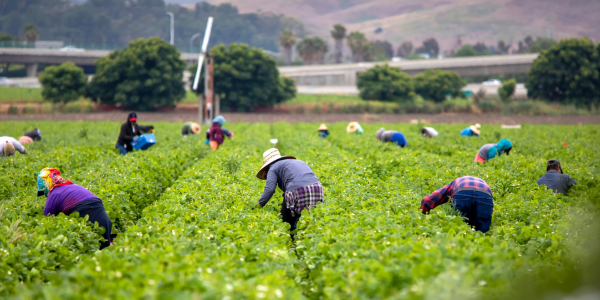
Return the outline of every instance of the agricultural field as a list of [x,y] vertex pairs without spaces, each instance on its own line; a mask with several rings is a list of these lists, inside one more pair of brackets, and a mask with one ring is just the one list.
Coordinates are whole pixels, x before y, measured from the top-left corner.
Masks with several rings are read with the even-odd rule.
[[[204,145],[204,136],[192,136],[183,140],[180,134],[181,123],[154,123],[158,143],[148,150],[121,157],[115,148],[120,122],[0,122],[0,133],[18,138],[22,133],[36,127],[42,130],[43,140],[27,147],[29,154],[0,158],[0,297],[12,299],[366,299],[536,299],[548,294],[573,295],[584,291],[599,296],[600,248],[598,241],[598,210],[600,206],[600,151],[597,146],[600,125],[563,126],[525,125],[521,130],[501,129],[496,125],[483,125],[481,138],[466,138],[458,135],[467,124],[435,125],[441,136],[431,139],[420,138],[420,126],[408,124],[363,124],[365,135],[350,135],[345,132],[346,123],[328,124],[332,135],[326,139],[317,138],[315,123],[226,123],[236,136],[214,153]],[[263,208],[254,208],[265,184],[254,176],[262,164],[262,153],[270,147],[269,138],[277,138],[282,155],[292,155],[308,163],[324,185],[325,203],[310,211],[304,211],[294,241],[290,240],[289,225],[280,221],[281,191]],[[46,166],[60,169],[64,178],[89,189],[102,199],[118,235],[113,246],[98,252],[99,230],[82,219],[68,216],[43,217],[45,197],[36,197],[36,174]],[[448,203],[434,209],[430,215],[420,214],[420,199],[460,176],[473,175],[486,180],[494,194],[494,212],[491,230],[485,234],[471,230]],[[554,195],[534,182],[545,173],[545,162],[552,157],[561,160],[565,172],[579,181],[568,196]],[[507,137],[515,144],[510,156],[499,156],[483,166],[472,161],[480,145],[494,142]],[[380,126],[405,133],[409,145],[404,148],[378,142],[374,133]]]

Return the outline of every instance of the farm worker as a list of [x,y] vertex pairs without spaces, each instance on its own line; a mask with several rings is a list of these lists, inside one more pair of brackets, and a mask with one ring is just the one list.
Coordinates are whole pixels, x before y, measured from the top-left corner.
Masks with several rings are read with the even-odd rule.
[[474,160],[475,162],[484,163],[493,158],[497,155],[500,155],[505,152],[507,156],[511,150],[513,146],[509,139],[503,139],[496,144],[486,144],[480,148]]
[[115,148],[119,149],[121,155],[125,155],[129,152],[134,150],[131,144],[133,142],[137,142],[137,137],[141,135],[142,132],[154,132],[154,126],[143,126],[137,124],[137,114],[134,112],[130,112],[127,117],[127,121],[121,125],[120,133]]
[[257,174],[258,179],[266,180],[266,184],[263,192],[256,206],[264,207],[274,194],[278,185],[283,192],[283,200],[280,211],[283,221],[290,224],[290,231],[295,230],[303,209],[309,209],[314,207],[320,202],[324,202],[324,197],[322,185],[313,171],[306,163],[291,156],[281,156],[279,150],[274,147],[264,152],[263,157],[264,164]]
[[461,135],[464,136],[475,136],[479,137],[481,125],[477,123],[478,124],[472,125],[470,126],[461,131]]
[[44,168],[39,173],[37,177],[38,197],[43,195],[47,196],[44,211],[45,216],[57,215],[62,212],[67,216],[74,212],[78,212],[80,217],[89,216],[89,221],[93,223],[97,222],[99,226],[105,229],[103,236],[105,241],[100,243],[100,249],[108,247],[111,243],[111,235],[112,223],[105,210],[102,200],[83,187],[63,179],[59,170],[51,168]]
[[464,217],[469,218],[465,222],[474,227],[478,231],[485,232],[489,231],[492,219],[493,207],[493,197],[492,192],[488,184],[483,180],[479,178],[470,176],[464,176],[455,179],[449,184],[427,196],[421,201],[421,209],[423,214],[428,214],[430,210],[438,206],[447,202],[450,198],[454,206],[461,214]]
[[223,124],[227,122],[222,116],[218,116],[213,119],[213,123],[207,132],[207,141],[213,151],[217,150],[218,148],[224,141],[226,135],[230,140],[234,135],[233,131],[223,128],[222,129]]
[[318,129],[319,133],[319,136],[323,138],[324,138],[331,134],[330,133],[326,125],[323,122]]
[[564,195],[567,195],[569,189],[578,183],[567,174],[563,174],[563,170],[559,161],[555,159],[552,159],[547,162],[547,173],[537,180],[538,185],[546,185],[547,188],[553,190],[554,193],[560,193]]
[[24,146],[15,139],[11,137],[6,136],[2,136],[1,138],[0,136],[0,156],[10,156],[14,155],[16,151],[20,152],[22,154],[27,154],[27,151]]
[[186,122],[183,126],[181,130],[183,137],[186,137],[191,134],[200,134],[201,132],[201,127],[198,123],[192,122]]
[[421,131],[422,138],[423,137],[428,137],[430,138],[434,136],[438,136],[438,132],[433,128],[431,127],[423,127]]
[[390,142],[395,143],[399,146],[404,148],[407,144],[407,142],[404,135],[401,133],[397,131],[389,130],[386,131],[384,128],[380,128],[376,133],[376,138],[381,141],[385,143],[386,142]]
[[352,133],[363,134],[364,132],[362,128],[358,122],[350,122],[347,127],[347,129],[346,127],[347,133]]
[[41,132],[39,129],[35,128],[34,130],[27,132],[22,136],[19,138],[19,142],[22,144],[29,144],[34,142],[35,141],[40,141],[41,139]]

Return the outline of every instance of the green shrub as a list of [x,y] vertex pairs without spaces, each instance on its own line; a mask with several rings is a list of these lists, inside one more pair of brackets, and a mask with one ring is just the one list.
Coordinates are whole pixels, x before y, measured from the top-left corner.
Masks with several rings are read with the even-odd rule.
[[503,103],[510,103],[515,92],[516,84],[516,83],[515,79],[510,79],[502,82],[502,86],[498,88],[498,94],[500,98]]
[[180,59],[180,53],[174,46],[159,38],[155,37],[146,39],[141,38],[131,42],[124,50],[117,50],[108,55],[96,61],[96,74],[90,84],[87,95],[94,100],[107,104],[115,104],[119,103],[134,110],[148,111],[160,106],[170,106],[183,99],[186,95],[182,80],[185,62]]
[[369,69],[363,73],[360,73],[358,77],[357,86],[360,92],[359,95],[363,100],[377,100],[384,101],[407,102],[412,102],[414,95],[414,88],[410,76],[403,72],[397,67],[391,67],[387,64],[383,65],[377,65]]
[[549,49],[541,52],[539,56],[535,59],[529,72],[526,85],[529,98],[547,100],[553,102],[589,107],[600,104],[600,44],[596,45],[587,38],[564,39]]
[[23,114],[34,114],[36,113],[36,109],[31,105],[30,104],[23,107]]
[[19,110],[18,107],[12,105],[10,106],[9,107],[7,113],[10,115],[15,115],[19,114]]
[[449,71],[428,69],[425,72],[415,75],[413,79],[414,82],[415,92],[425,99],[439,103],[444,101],[448,95],[455,98],[464,98],[464,93],[460,90],[467,84],[458,74]]
[[43,73],[39,75],[39,80],[42,86],[42,96],[44,100],[54,103],[66,103],[77,100],[80,97],[86,93],[87,78],[82,69],[71,62],[67,62],[57,66],[48,66]]

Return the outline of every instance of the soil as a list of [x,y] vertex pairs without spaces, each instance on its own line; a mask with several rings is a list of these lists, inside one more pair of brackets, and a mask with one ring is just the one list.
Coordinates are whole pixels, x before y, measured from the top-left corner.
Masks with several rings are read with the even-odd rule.
[[[223,115],[229,122],[265,122],[269,123],[278,122],[323,122],[327,123],[356,121],[367,123],[392,123],[411,122],[420,119],[426,123],[471,123],[496,124],[600,124],[600,115],[576,116],[503,116],[499,114],[378,114],[288,114],[266,113],[224,113]],[[42,121],[46,120],[69,121],[125,121],[128,112],[113,112],[77,113],[47,114],[21,115],[0,115],[0,121]],[[142,112],[137,114],[142,123],[159,121],[178,122],[198,120],[197,113],[185,112]]]

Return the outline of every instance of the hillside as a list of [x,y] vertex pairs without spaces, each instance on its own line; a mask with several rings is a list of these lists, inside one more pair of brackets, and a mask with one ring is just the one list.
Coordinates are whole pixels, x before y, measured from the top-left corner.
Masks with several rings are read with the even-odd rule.
[[[464,43],[473,43],[480,41],[490,44],[496,44],[498,40],[513,41],[513,45],[519,40],[528,35],[550,35],[556,39],[571,36],[588,36],[596,40],[600,39],[600,32],[594,29],[600,27],[600,19],[595,16],[600,10],[600,1],[578,0],[458,0],[452,1],[434,0],[276,0],[210,0],[210,4],[231,3],[239,8],[240,12],[274,12],[297,18],[303,21],[318,35],[328,36],[328,30],[334,23],[343,23],[351,30],[361,30],[371,39],[386,39],[396,45],[407,39],[416,44],[429,37],[435,37],[440,42],[442,50],[447,50],[453,47],[459,35]],[[374,34],[377,28],[384,29],[380,34]],[[190,0],[171,0],[186,2]]]

